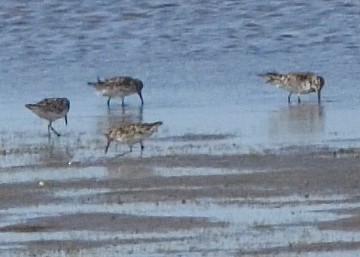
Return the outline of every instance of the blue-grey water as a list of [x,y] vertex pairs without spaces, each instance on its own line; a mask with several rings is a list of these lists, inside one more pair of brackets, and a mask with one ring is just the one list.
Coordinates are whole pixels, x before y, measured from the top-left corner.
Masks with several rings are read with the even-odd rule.
[[[131,75],[142,79],[145,85],[143,94],[145,101],[143,121],[163,120],[168,135],[191,133],[225,133],[237,135],[245,148],[251,146],[271,148],[280,145],[315,144],[354,146],[360,143],[360,128],[357,107],[359,102],[357,84],[360,76],[359,23],[360,5],[355,1],[273,1],[266,3],[247,1],[218,1],[191,3],[160,1],[140,1],[119,3],[115,1],[49,1],[3,1],[0,6],[0,28],[1,114],[2,118],[1,127],[3,148],[18,143],[16,134],[22,134],[22,140],[30,144],[36,135],[46,132],[46,123],[40,121],[24,107],[25,103],[37,101],[45,97],[64,96],[72,100],[68,128],[62,127],[62,122],[58,121],[62,131],[87,133],[94,130],[95,124],[106,115],[106,99],[96,95],[85,82],[114,75]],[[286,99],[287,93],[265,84],[257,75],[263,71],[313,71],[325,77],[326,83],[323,92],[323,103],[319,110],[315,95],[303,96],[303,105],[288,106]],[[133,107],[139,105],[139,99],[134,96],[127,99],[127,103]]]
[[[265,1],[167,1],[163,0],[149,1],[109,1],[2,0],[0,4],[0,151],[0,167],[5,167],[55,161],[80,162],[104,157],[105,131],[111,126],[125,120],[148,122],[160,120],[165,123],[154,137],[146,143],[144,156],[188,153],[239,154],[270,149],[308,147],[348,148],[360,146],[359,86],[360,76],[360,2],[352,0],[287,1],[283,0]],[[256,74],[269,71],[312,71],[323,76],[326,82],[322,93],[323,101],[319,107],[315,95],[304,95],[301,104],[294,103],[287,105],[287,92],[265,84]],[[113,100],[110,111],[106,105],[106,98],[97,95],[87,82],[116,75],[131,75],[144,81],[144,107],[140,109],[140,100],[136,95],[125,98],[127,106],[122,110],[120,100]],[[67,127],[62,120],[54,122],[54,127],[63,134],[60,138],[47,139],[47,124],[25,108],[23,104],[36,102],[46,97],[68,97],[71,103]],[[109,155],[126,148],[113,146],[109,151]],[[6,174],[6,181],[13,179]],[[26,173],[20,176],[26,181]]]
[[[3,1],[0,6],[0,20],[1,123],[0,128],[3,149],[12,148],[21,143],[29,145],[41,142],[37,138],[46,135],[46,121],[41,121],[24,107],[25,103],[35,102],[45,97],[64,96],[72,100],[68,127],[63,126],[63,122],[57,121],[53,125],[65,134],[63,142],[79,134],[102,141],[102,135],[109,125],[104,121],[115,113],[115,119],[121,116],[120,101],[113,100],[113,114],[107,114],[105,98],[96,95],[86,82],[115,75],[130,75],[142,79],[145,85],[143,93],[145,102],[140,121],[148,122],[159,120],[164,122],[163,130],[159,132],[158,137],[181,136],[185,134],[229,134],[240,147],[238,151],[299,145],[316,145],[342,147],[355,147],[360,145],[359,101],[357,86],[360,75],[359,35],[360,7],[358,1],[274,1],[268,2],[240,1],[215,1],[188,3],[180,1],[128,1],[120,3],[116,1]],[[294,104],[287,106],[287,92],[265,84],[256,74],[266,71],[313,71],[325,77],[326,83],[323,92],[323,101],[320,107],[316,104],[316,95],[304,95],[302,105]],[[137,96],[127,97],[128,109],[136,109],[140,102]]]

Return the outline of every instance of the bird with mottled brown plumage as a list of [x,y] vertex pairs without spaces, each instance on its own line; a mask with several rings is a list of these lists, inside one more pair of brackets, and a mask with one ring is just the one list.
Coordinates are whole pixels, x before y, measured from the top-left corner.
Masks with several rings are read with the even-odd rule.
[[141,153],[144,149],[143,140],[144,140],[152,135],[162,125],[162,121],[151,123],[134,123],[124,124],[109,129],[109,130],[105,135],[107,139],[107,144],[105,149],[105,153],[107,153],[109,146],[112,141],[117,141],[128,145],[130,149],[129,152],[124,153],[124,154],[132,152],[132,146],[137,143],[140,143],[141,149]]
[[107,105],[110,106],[110,102],[111,98],[117,97],[122,99],[122,105],[124,108],[124,98],[131,95],[135,94],[139,95],[141,101],[141,105],[145,104],[144,103],[142,95],[143,84],[141,80],[127,76],[118,76],[102,80],[98,79],[98,81],[94,82],[88,82],[88,84],[94,86],[95,90],[101,95],[108,97]]
[[66,98],[46,98],[34,104],[26,104],[25,107],[32,111],[34,113],[41,118],[45,119],[49,121],[48,129],[48,133],[50,137],[50,130],[58,136],[60,136],[60,132],[59,134],[52,126],[52,122],[53,122],[58,119],[63,118],[65,119],[65,123],[67,126],[67,114],[70,108],[70,101]]
[[315,74],[311,72],[292,72],[284,74],[273,72],[262,74],[258,75],[266,81],[264,82],[275,85],[280,88],[283,88],[289,92],[288,99],[288,103],[290,103],[290,99],[292,94],[294,93],[298,95],[298,103],[301,103],[300,95],[305,94],[316,92],[318,96],[318,103],[322,102],[321,101],[321,91],[325,83],[324,78]]

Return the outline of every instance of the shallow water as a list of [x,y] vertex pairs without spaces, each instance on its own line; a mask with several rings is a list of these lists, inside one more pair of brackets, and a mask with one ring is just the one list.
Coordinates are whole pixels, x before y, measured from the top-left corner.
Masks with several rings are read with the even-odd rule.
[[[0,173],[3,186],[9,183],[37,183],[41,180],[62,181],[76,179],[98,179],[106,172],[101,166],[84,169],[71,168],[72,163],[100,162],[127,150],[127,146],[111,145],[108,155],[104,155],[105,141],[104,132],[110,127],[125,121],[150,122],[160,120],[165,123],[154,136],[146,142],[143,157],[162,155],[201,154],[223,155],[228,154],[259,153],[279,149],[352,148],[360,147],[359,102],[357,86],[360,76],[360,27],[360,6],[357,0],[332,1],[277,0],[269,2],[255,1],[200,1],[196,3],[180,1],[66,1],[45,0],[41,1],[3,0],[0,6],[0,65],[1,83],[0,106],[0,168],[20,168]],[[256,74],[269,71],[312,71],[324,76],[326,83],[322,93],[323,100],[320,106],[316,103],[316,95],[303,95],[301,104],[287,104],[287,93],[264,83]],[[121,100],[112,100],[111,109],[106,108],[106,99],[97,95],[86,82],[114,75],[130,75],[141,79],[145,84],[143,92],[145,104],[141,109],[138,96],[127,97],[125,110],[121,106]],[[63,135],[59,138],[47,138],[47,124],[25,108],[24,104],[38,101],[46,97],[69,97],[71,104],[67,127],[62,119],[52,124]],[[149,173],[159,176],[186,176],[194,171],[197,175],[245,173],[252,172],[247,170],[234,170],[200,169],[194,170],[160,168]],[[206,252],[211,256],[218,256],[208,248],[206,239],[202,238],[191,246],[198,249],[199,256]],[[221,236],[212,234],[220,249],[223,244],[231,256],[238,242],[225,243]],[[222,209],[210,202],[209,216],[219,217]],[[309,239],[331,237],[330,232],[311,232]],[[163,244],[176,252],[183,244],[180,239],[178,243]],[[60,196],[86,194],[86,191],[57,192]],[[42,209],[37,205],[34,210],[25,208],[18,212],[35,214]],[[257,215],[245,207],[235,211],[248,216]],[[272,246],[280,238],[270,233],[266,238]],[[126,251],[142,256],[132,244]],[[130,156],[136,158],[141,155],[138,145]],[[247,238],[241,238],[242,243],[261,234],[257,232]],[[94,250],[93,254],[106,254],[106,249]],[[5,235],[17,241],[18,233]],[[177,206],[171,206],[169,212],[174,215]],[[160,256],[150,245],[148,251]],[[102,192],[103,188],[99,188],[92,193]],[[274,218],[277,214],[264,212]],[[358,240],[358,234],[354,234],[353,240]],[[339,232],[334,237],[345,236]],[[141,206],[147,211],[150,206]],[[50,236],[39,234],[40,238]],[[63,233],[54,235],[61,238]],[[253,222],[266,222],[261,219]],[[89,249],[84,256],[91,254]],[[323,253],[315,256],[328,256]],[[125,179],[131,172],[124,174]]]
[[[95,1],[91,3],[66,1],[58,2],[49,0],[34,3],[6,1],[0,6],[0,16],[4,21],[0,29],[2,91],[0,104],[2,121],[0,125],[1,147],[6,150],[17,146],[46,143],[46,124],[23,107],[25,103],[37,101],[45,97],[66,96],[71,100],[71,110],[69,114],[69,126],[65,127],[62,121],[58,121],[53,125],[64,134],[63,142],[80,135],[89,140],[96,138],[104,144],[103,132],[112,124],[127,119],[148,122],[162,120],[164,125],[157,137],[181,136],[187,133],[198,134],[230,134],[236,137],[229,140],[241,143],[240,152],[291,145],[322,145],[338,147],[359,146],[360,136],[357,108],[359,102],[356,92],[359,66],[358,27],[360,7],[355,1],[319,1],[315,3],[303,1],[288,3],[278,0],[267,4],[244,0],[241,5],[234,1],[213,1],[206,3],[191,3],[159,1],[152,3],[146,1],[128,2],[120,4],[116,1]],[[286,99],[287,93],[267,85],[255,74],[272,70],[283,71],[314,71],[324,76],[326,80],[321,108],[317,105],[315,95],[303,96],[303,104],[288,105]],[[137,96],[127,97],[125,113],[121,110],[120,101],[113,100],[111,114],[106,107],[106,99],[98,96],[85,84],[98,76],[104,77],[128,74],[142,79],[145,85],[144,90],[145,105],[141,113],[137,108],[140,102]]]

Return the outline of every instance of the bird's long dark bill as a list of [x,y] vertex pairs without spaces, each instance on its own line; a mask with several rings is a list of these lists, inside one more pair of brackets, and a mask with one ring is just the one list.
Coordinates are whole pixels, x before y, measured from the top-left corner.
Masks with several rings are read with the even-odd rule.
[[318,91],[318,103],[322,102],[321,101],[321,91]]
[[66,126],[68,122],[67,119],[67,115],[65,115],[64,119],[65,117],[65,124]]
[[141,93],[142,92],[138,93],[141,100],[141,104],[143,105],[144,103],[143,98]]

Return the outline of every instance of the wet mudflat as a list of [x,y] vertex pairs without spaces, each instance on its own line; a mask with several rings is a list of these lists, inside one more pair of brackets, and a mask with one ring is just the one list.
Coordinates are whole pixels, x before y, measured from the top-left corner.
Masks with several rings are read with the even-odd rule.
[[359,207],[360,153],[356,150],[338,150],[320,149],[309,153],[299,150],[297,154],[291,152],[216,156],[204,154],[186,154],[143,157],[129,156],[71,163],[3,168],[0,175],[3,184],[0,189],[1,207],[0,221],[1,253],[10,256],[112,256],[116,254],[123,256],[310,256],[355,256],[360,247]]

